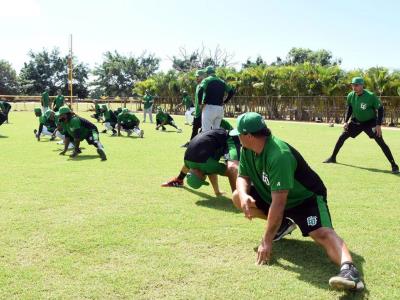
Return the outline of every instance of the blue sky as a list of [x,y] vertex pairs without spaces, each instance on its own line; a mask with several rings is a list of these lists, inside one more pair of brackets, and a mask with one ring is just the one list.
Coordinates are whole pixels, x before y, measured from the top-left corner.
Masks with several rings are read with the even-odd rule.
[[182,0],[157,1],[153,0],[140,1],[116,0],[111,1],[75,0],[66,1],[52,0],[0,0],[0,41],[0,59],[9,60],[18,71],[27,59],[27,52],[31,49],[35,51],[47,48],[59,47],[62,53],[68,53],[68,36],[72,32],[74,40],[74,52],[80,61],[88,63],[91,67],[102,61],[102,54],[108,50],[117,50],[121,53],[139,55],[145,50],[155,54],[162,59],[161,66],[164,70],[171,67],[170,57],[178,53],[180,46],[190,50],[203,46],[214,49],[217,45],[234,55],[233,61],[238,63],[237,67],[248,58],[260,55],[268,62],[274,61],[277,56],[285,57],[291,47],[299,47],[330,50],[335,57],[342,58],[344,69],[365,68],[376,66],[383,66],[393,69],[400,69],[400,41],[399,37],[400,21],[398,14],[400,10],[400,1],[340,0],[331,1],[303,0],[250,0],[246,1],[230,0],[213,1],[207,0],[198,1]]

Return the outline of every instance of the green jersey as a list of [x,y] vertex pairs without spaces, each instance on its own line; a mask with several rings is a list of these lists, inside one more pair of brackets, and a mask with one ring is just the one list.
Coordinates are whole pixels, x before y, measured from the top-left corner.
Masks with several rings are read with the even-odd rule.
[[44,107],[49,107],[49,101],[50,103],[49,95],[47,91],[46,91],[42,93],[41,100],[41,105]]
[[161,111],[156,114],[156,120],[157,120],[161,123],[163,124],[166,123],[170,122],[172,119],[172,118],[168,113]]
[[104,122],[115,123],[117,122],[117,118],[115,114],[111,109],[107,109],[104,113]]
[[55,120],[51,120],[44,115],[43,115],[39,117],[39,124],[45,126],[49,130],[47,131],[53,132],[56,128]]
[[272,200],[271,191],[288,190],[288,195],[285,210],[299,205],[314,195],[319,195],[326,196],[326,189],[321,179],[308,165],[300,154],[292,147],[283,141],[273,136],[268,136],[264,148],[259,155],[248,149],[242,148],[240,153],[239,176],[246,177],[250,179],[257,191],[264,201],[271,205]]
[[95,110],[96,114],[101,114],[102,112],[99,104],[97,102],[95,105]]
[[182,104],[185,106],[186,110],[189,110],[192,106],[193,108],[193,103],[191,97],[188,95],[184,95],[186,96],[183,96],[182,100]]
[[196,87],[195,94],[195,104],[194,102],[195,108],[194,117],[197,118],[199,118],[201,116],[201,112],[200,105],[198,97],[198,93],[201,87],[199,83]]
[[200,84],[203,92],[202,95],[202,99],[199,99],[202,104],[221,105],[223,104],[223,99],[225,92],[231,92],[232,88],[221,79],[215,75],[212,75],[202,80]]
[[64,123],[59,121],[59,116],[57,113],[55,116],[55,124],[58,129],[58,130],[61,134],[65,134],[65,125]]
[[82,118],[75,115],[66,123],[64,123],[65,125],[65,129],[68,134],[75,139],[83,140],[89,137],[92,131],[97,131],[97,127],[93,124],[91,123],[87,120]]
[[153,99],[154,99],[152,95],[147,94],[143,97],[144,103],[144,109],[150,109],[153,104]]
[[128,123],[138,124],[140,122],[139,120],[133,113],[129,112],[127,113],[120,113],[117,118],[118,123],[121,124],[130,124]]
[[5,109],[4,102],[2,101],[0,101],[0,112],[6,112],[6,107]]
[[64,105],[65,99],[63,95],[59,95],[55,98],[54,103],[55,107],[57,110],[62,106]]
[[348,94],[347,99],[347,105],[352,106],[352,114],[354,118],[361,122],[365,122],[376,118],[376,110],[382,106],[381,102],[377,96],[373,93],[369,91],[364,89],[363,94],[359,96],[353,91]]

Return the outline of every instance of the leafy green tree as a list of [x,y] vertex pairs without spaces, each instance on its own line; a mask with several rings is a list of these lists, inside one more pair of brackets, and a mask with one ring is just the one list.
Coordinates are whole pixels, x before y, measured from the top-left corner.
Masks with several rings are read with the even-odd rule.
[[117,51],[113,52],[108,51],[104,55],[104,61],[96,67],[93,73],[97,78],[93,81],[93,86],[102,88],[107,96],[131,96],[134,87],[137,82],[146,80],[149,76],[153,75],[158,68],[160,60],[153,55],[152,54],[148,55],[145,53],[138,57],[132,56],[125,56],[118,53]]
[[[35,53],[31,50],[28,54],[30,60],[24,64],[19,77],[22,91],[26,94],[33,95],[42,93],[47,86],[48,86],[50,95],[55,95],[59,88],[65,96],[68,94],[68,73],[67,66],[68,56],[61,56],[59,50],[56,48],[49,52],[45,48],[43,51]],[[88,84],[87,84],[89,69],[87,65],[80,63],[74,57],[73,68],[73,93],[80,98],[85,98],[88,94]]]
[[4,60],[0,60],[0,95],[8,95],[17,94],[19,89],[18,79],[17,76],[16,72],[12,67],[10,63]]

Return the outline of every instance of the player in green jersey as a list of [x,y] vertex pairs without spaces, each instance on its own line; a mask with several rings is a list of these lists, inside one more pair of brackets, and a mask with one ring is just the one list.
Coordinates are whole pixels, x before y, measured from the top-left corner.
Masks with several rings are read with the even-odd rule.
[[391,165],[393,175],[399,173],[399,168],[395,161],[393,156],[388,146],[383,139],[381,127],[384,111],[381,101],[375,94],[365,89],[364,88],[364,80],[360,77],[356,77],[352,79],[352,87],[353,91],[348,94],[347,99],[347,110],[345,118],[344,130],[337,142],[331,156],[323,162],[328,163],[336,163],[336,157],[344,143],[349,137],[356,138],[361,132],[365,132],[371,139],[374,139],[381,149]]
[[126,108],[124,108],[118,116],[117,118],[118,128],[118,136],[122,135],[121,134],[121,129],[127,132],[128,136],[130,136],[133,132],[137,134],[142,139],[144,135],[144,131],[139,128],[140,121],[139,120],[135,115],[135,114],[131,112]]
[[340,289],[362,289],[364,285],[356,268],[353,263],[351,255],[345,243],[337,234],[333,228],[327,202],[327,190],[320,177],[310,167],[298,151],[285,142],[274,136],[265,124],[263,117],[257,113],[249,112],[239,116],[237,120],[237,129],[231,131],[229,135],[238,135],[242,146],[239,167],[239,174],[236,184],[236,190],[233,194],[233,201],[236,207],[242,210],[248,219],[260,218],[268,221],[261,243],[257,250],[257,264],[264,264],[270,262],[272,251],[272,242],[283,222],[288,218],[294,221],[301,229],[303,236],[310,236],[314,241],[325,249],[330,259],[340,267],[339,275],[331,277],[329,281],[330,286]]

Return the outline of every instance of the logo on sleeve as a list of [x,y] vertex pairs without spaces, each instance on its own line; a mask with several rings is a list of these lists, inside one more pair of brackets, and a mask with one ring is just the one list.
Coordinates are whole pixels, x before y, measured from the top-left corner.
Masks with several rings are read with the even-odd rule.
[[366,110],[367,108],[367,104],[365,103],[361,103],[360,106],[362,110]]
[[315,226],[317,223],[317,216],[311,216],[307,217],[307,225],[313,227],[311,226]]
[[262,180],[265,184],[269,186],[270,184],[269,179],[267,174],[263,171],[262,174]]

